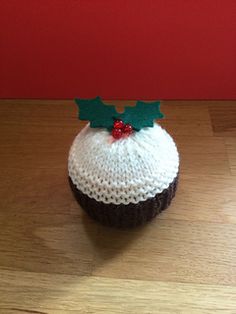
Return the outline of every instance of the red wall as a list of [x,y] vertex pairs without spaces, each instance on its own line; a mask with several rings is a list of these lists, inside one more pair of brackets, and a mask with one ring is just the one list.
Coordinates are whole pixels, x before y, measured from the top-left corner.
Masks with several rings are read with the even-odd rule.
[[187,99],[236,99],[236,0],[207,0],[201,1],[189,0],[95,0],[0,0],[0,98],[53,98],[92,97],[98,94],[104,98]]

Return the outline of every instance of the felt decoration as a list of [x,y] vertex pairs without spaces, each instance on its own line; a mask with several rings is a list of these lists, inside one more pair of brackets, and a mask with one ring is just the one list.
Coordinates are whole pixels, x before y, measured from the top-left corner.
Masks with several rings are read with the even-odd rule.
[[156,101],[151,103],[147,103],[142,101],[137,101],[136,106],[132,107],[131,106],[127,107],[125,107],[125,111],[121,114],[119,118],[126,124],[128,123],[129,124],[137,131],[145,127],[153,127],[153,122],[154,120],[159,118],[159,119],[164,117],[164,116],[160,111],[160,101]]
[[117,114],[117,112],[114,105],[107,105],[103,103],[100,97],[97,97],[93,99],[75,99],[75,101],[79,109],[79,119],[82,120],[86,120],[90,121],[90,127],[93,128],[105,128],[109,129],[109,130],[113,128],[114,118]]
[[141,101],[137,101],[136,106],[132,107],[126,105],[124,113],[118,113],[113,105],[107,105],[103,103],[100,97],[97,97],[93,99],[74,99],[79,109],[79,120],[86,120],[90,121],[90,127],[95,128],[105,128],[111,131],[114,127],[114,123],[118,123],[115,121],[121,121],[136,131],[138,131],[145,127],[153,127],[153,120],[163,118],[164,116],[160,111],[160,101],[148,103]]

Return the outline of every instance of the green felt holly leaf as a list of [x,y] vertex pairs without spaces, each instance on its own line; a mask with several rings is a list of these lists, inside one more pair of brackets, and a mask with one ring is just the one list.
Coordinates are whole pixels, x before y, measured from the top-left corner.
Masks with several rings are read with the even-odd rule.
[[164,116],[160,111],[160,101],[157,101],[149,103],[141,101],[137,101],[136,106],[132,107],[131,106],[125,107],[125,112],[120,115],[120,119],[125,123],[127,123],[131,124],[133,128],[137,131],[145,127],[153,127],[153,121],[156,119],[160,119],[164,117]]
[[153,127],[153,120],[163,118],[164,116],[160,111],[160,101],[150,102],[137,101],[136,106],[126,106],[123,113],[118,113],[113,105],[107,105],[103,103],[100,97],[97,97],[93,99],[74,99],[79,109],[79,120],[86,120],[90,121],[90,127],[95,128],[105,128],[109,130],[113,129],[113,124],[115,120],[122,120],[126,124],[130,124],[134,130],[138,131],[145,127]]
[[95,128],[103,128],[112,129],[114,121],[115,120],[118,113],[113,105],[107,105],[103,103],[100,97],[97,97],[93,99],[75,99],[75,101],[79,109],[79,119],[82,120],[86,120],[90,121],[90,127]]

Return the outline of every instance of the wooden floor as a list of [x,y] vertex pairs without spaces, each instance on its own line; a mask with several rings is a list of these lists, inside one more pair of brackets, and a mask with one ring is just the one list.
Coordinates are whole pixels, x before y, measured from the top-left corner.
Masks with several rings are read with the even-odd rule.
[[[163,101],[162,110],[167,117],[161,123],[175,139],[181,155],[181,176],[177,195],[170,208],[146,226],[128,231],[116,230],[101,226],[86,216],[74,200],[67,181],[67,157],[72,140],[84,124],[78,121],[76,107],[72,101],[40,101],[6,100],[0,102],[0,288],[0,313],[51,313],[60,314],[68,313],[123,314],[176,313],[174,314],[236,313],[236,102],[216,101]],[[114,102],[122,107],[122,102]]]

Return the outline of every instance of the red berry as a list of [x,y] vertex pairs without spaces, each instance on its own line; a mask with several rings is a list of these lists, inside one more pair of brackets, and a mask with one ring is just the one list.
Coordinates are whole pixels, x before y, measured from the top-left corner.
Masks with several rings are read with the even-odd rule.
[[115,129],[123,129],[123,128],[125,125],[123,121],[121,120],[116,120],[113,125]]
[[112,130],[112,134],[113,138],[118,139],[120,139],[122,136],[122,130],[121,129],[113,128]]
[[130,135],[133,131],[133,129],[131,125],[129,124],[125,124],[124,129],[123,127],[123,131],[126,135]]

